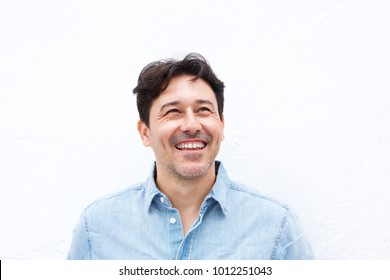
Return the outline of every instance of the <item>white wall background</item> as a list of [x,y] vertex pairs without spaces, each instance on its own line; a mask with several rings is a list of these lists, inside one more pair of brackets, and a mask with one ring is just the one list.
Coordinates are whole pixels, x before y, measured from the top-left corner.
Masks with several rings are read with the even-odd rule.
[[83,208],[98,197],[124,188],[131,184],[145,179],[153,159],[153,153],[142,146],[136,130],[137,113],[132,90],[142,67],[151,61],[169,57],[181,58],[191,50],[203,54],[226,85],[226,138],[219,156],[230,172],[230,177],[290,204],[297,211],[318,259],[390,259],[390,253],[390,76],[390,5],[388,1],[362,0],[205,1],[122,1],[0,0],[0,259],[65,259],[69,247],[73,229]]

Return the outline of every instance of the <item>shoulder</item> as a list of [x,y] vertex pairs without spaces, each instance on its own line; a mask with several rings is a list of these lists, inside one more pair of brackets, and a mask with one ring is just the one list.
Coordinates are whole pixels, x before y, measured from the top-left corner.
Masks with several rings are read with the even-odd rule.
[[267,210],[271,211],[277,209],[278,209],[282,212],[286,212],[290,211],[290,206],[273,197],[265,194],[257,190],[246,185],[230,179],[222,163],[221,162],[217,162],[218,171],[217,186],[223,186],[226,191],[226,199],[227,207],[244,207],[248,209],[252,209]]
[[229,189],[230,194],[228,198],[231,198],[228,200],[238,200],[238,203],[242,203],[244,207],[245,206],[252,206],[258,208],[263,208],[260,206],[267,207],[273,209],[278,209],[281,211],[286,212],[291,211],[291,207],[287,204],[269,195],[263,193],[253,188],[247,186],[241,183],[236,182],[230,180],[228,189]]
[[139,199],[142,195],[144,190],[144,186],[142,183],[138,183],[117,192],[105,195],[95,200],[86,207],[84,211],[87,215],[96,212],[111,212],[117,210],[121,210],[128,205],[132,205],[136,204]]

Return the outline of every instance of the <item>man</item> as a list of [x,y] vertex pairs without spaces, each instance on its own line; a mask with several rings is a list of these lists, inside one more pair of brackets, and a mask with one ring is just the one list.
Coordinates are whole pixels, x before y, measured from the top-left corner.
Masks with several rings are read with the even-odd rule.
[[68,257],[70,259],[312,259],[313,255],[298,220],[289,207],[230,180],[221,162],[215,160],[224,137],[223,97],[224,85],[216,76],[205,59],[198,54],[189,54],[182,61],[168,60],[155,62],[146,66],[140,74],[137,87],[133,90],[137,97],[137,104],[140,117],[138,128],[143,144],[152,148],[155,155],[155,162],[145,183],[137,184],[119,193],[98,200],[84,210],[79,223],[75,229],[72,245]]

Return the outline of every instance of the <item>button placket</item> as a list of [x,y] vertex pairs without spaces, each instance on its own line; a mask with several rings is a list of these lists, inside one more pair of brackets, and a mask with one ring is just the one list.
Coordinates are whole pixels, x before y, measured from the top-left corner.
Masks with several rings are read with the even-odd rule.
[[172,258],[175,258],[180,247],[180,245],[183,240],[183,234],[182,227],[180,219],[180,215],[176,208],[168,208],[166,219],[166,222],[168,225],[170,236]]

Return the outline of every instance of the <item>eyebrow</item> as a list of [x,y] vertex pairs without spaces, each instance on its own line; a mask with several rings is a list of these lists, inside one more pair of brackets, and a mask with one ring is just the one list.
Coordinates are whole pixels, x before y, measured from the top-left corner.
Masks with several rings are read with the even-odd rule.
[[165,104],[161,106],[160,111],[161,112],[167,107],[179,105],[181,103],[178,101],[174,101],[166,103]]
[[[178,100],[176,100],[174,101],[168,102],[161,106],[160,111],[161,112],[166,108],[172,106],[176,106],[180,104],[182,102]],[[202,104],[207,104],[213,107],[214,109],[214,105],[211,101],[204,99],[197,99],[196,98],[195,103],[199,105]]]
[[211,101],[204,99],[197,99],[196,102],[198,105],[201,104],[206,104],[211,105],[214,109],[214,105]]

